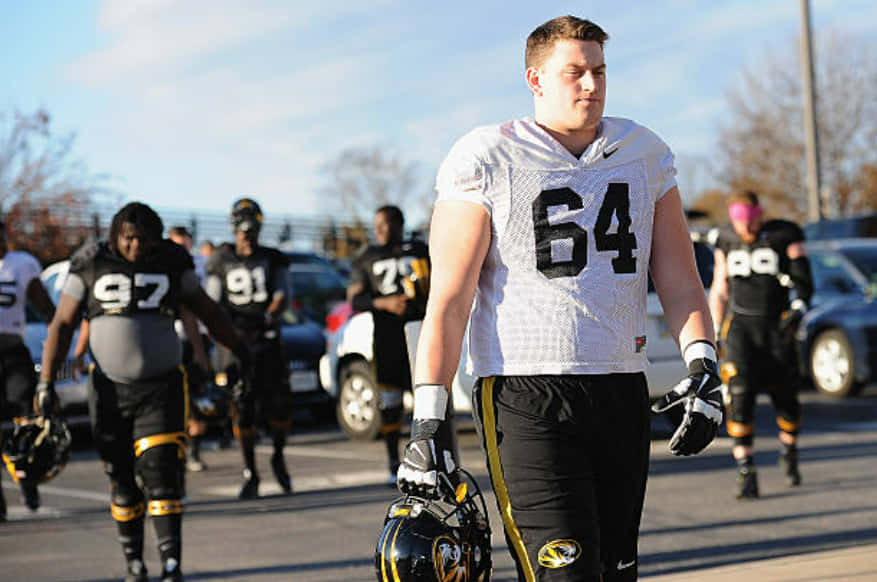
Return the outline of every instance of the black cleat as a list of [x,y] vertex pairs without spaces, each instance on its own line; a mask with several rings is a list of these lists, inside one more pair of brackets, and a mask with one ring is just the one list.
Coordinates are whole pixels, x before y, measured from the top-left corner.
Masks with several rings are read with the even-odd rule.
[[124,582],[148,582],[148,574],[145,565],[142,560],[132,560],[128,562],[127,569],[127,573]]
[[40,506],[40,498],[36,482],[28,480],[23,480],[19,483],[24,504],[32,511],[37,511]]
[[259,496],[258,490],[260,481],[257,473],[245,468],[243,474],[245,481],[239,493],[239,499],[253,499]]
[[292,484],[290,475],[288,473],[282,452],[275,451],[271,458],[271,465],[274,475],[284,494],[290,494],[292,491]]
[[738,468],[737,483],[737,493],[736,497],[738,500],[757,499],[759,496],[759,492],[757,478],[757,472],[754,466],[750,465],[743,465]]
[[796,447],[787,447],[785,451],[780,455],[779,462],[784,471],[785,475],[786,484],[791,487],[795,487],[800,485],[802,480],[798,465],[798,452]]

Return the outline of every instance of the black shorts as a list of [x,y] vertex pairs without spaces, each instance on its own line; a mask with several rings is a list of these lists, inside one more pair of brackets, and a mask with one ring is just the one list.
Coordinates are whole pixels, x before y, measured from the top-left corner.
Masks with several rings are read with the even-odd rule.
[[404,323],[401,317],[381,312],[373,312],[374,326],[374,355],[376,379],[379,385],[409,390],[411,389],[411,374],[407,343],[404,331]]
[[8,420],[17,417],[27,416],[31,412],[36,379],[34,364],[28,349],[23,343],[8,348],[0,352],[0,403],[0,419]]
[[776,318],[743,315],[734,313],[729,322],[725,339],[725,362],[733,362],[738,374],[746,377],[747,383],[752,387],[767,391],[778,388],[782,389],[792,386],[797,390],[797,364],[794,340],[790,337],[784,337],[779,330],[779,323]]
[[521,581],[598,580],[602,572],[604,582],[636,580],[638,536],[648,471],[650,444],[650,419],[648,391],[644,373],[635,374],[494,377],[478,379],[473,396],[476,425],[487,456],[488,466],[506,536]]
[[[133,453],[133,441],[147,436],[184,431],[188,409],[188,398],[184,373],[179,368],[157,378],[130,383],[113,382],[96,367],[89,376],[89,408],[96,445],[103,460],[113,462],[112,455]],[[104,449],[102,444],[113,443]]]
[[[241,426],[250,427],[258,420],[287,423],[292,415],[293,400],[289,379],[288,365],[283,342],[279,337],[271,338],[263,337],[250,344],[253,376],[250,392],[246,398],[238,403],[239,419]],[[226,372],[229,386],[233,385],[239,377],[238,362],[232,352],[223,346],[217,344],[215,365]]]

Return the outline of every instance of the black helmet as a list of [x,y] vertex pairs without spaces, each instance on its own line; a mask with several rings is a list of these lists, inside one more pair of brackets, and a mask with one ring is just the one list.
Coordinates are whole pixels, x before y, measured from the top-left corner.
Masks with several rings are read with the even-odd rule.
[[48,481],[61,472],[69,458],[72,438],[65,421],[59,417],[30,417],[15,424],[14,431],[4,444],[2,451],[2,456],[8,470],[14,481],[35,483]]
[[[484,500],[471,476],[465,472],[469,482],[463,481],[456,491],[456,498],[443,501],[434,501],[408,495],[397,499],[389,507],[382,532],[378,540],[375,552],[375,568],[378,581],[398,580],[402,582],[488,582],[491,574],[491,537]],[[470,484],[475,490],[474,496],[468,492]]]
[[230,215],[230,219],[232,226],[235,231],[243,231],[247,232],[253,230],[257,232],[261,229],[263,217],[261,209],[258,203],[254,200],[250,198],[243,198],[236,201],[233,205]]

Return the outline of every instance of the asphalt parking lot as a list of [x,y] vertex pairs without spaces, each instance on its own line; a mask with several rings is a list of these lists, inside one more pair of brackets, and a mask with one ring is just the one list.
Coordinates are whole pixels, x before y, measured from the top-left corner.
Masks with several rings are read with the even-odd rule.
[[[665,427],[657,426],[640,546],[640,578],[660,581],[745,578],[752,580],[877,580],[877,498],[877,390],[870,388],[861,398],[832,402],[812,393],[804,394],[805,427],[801,453],[804,482],[800,488],[786,488],[778,465],[771,410],[765,400],[759,402],[757,440],[762,499],[752,503],[734,500],[734,469],[728,438],[720,438],[697,458],[675,458],[667,453]],[[259,447],[259,461],[263,471],[262,499],[243,502],[235,498],[239,482],[239,454],[236,448],[205,450],[209,471],[188,475],[188,508],[184,525],[184,568],[188,580],[275,581],[374,581],[373,552],[385,509],[396,494],[387,484],[382,442],[349,442],[335,427],[310,424],[304,420],[286,451],[296,493],[282,497],[268,470],[269,446]],[[34,515],[20,506],[15,486],[8,477],[2,483],[10,508],[10,521],[0,525],[0,556],[4,580],[53,581],[104,581],[121,579],[123,565],[108,507],[107,483],[98,460],[86,446],[79,448],[61,476],[42,487],[44,506]],[[495,565],[493,580],[514,580],[513,566],[505,546],[492,496],[488,493]],[[464,423],[459,437],[463,463],[487,489],[486,474],[474,432]],[[158,571],[153,532],[147,522],[147,563],[153,573]],[[855,571],[840,571],[837,564],[855,565]]]

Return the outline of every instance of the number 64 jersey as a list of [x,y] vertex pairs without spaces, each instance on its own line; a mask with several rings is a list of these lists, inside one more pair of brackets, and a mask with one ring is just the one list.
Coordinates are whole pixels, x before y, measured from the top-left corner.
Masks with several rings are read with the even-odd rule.
[[531,119],[513,120],[500,125],[477,128],[456,142],[437,176],[438,200],[464,200],[482,205],[491,216],[491,241],[480,276],[470,324],[470,371],[479,376],[640,372],[646,368],[646,297],[655,203],[676,184],[672,152],[653,132],[629,120],[604,116],[596,139],[578,159]]

